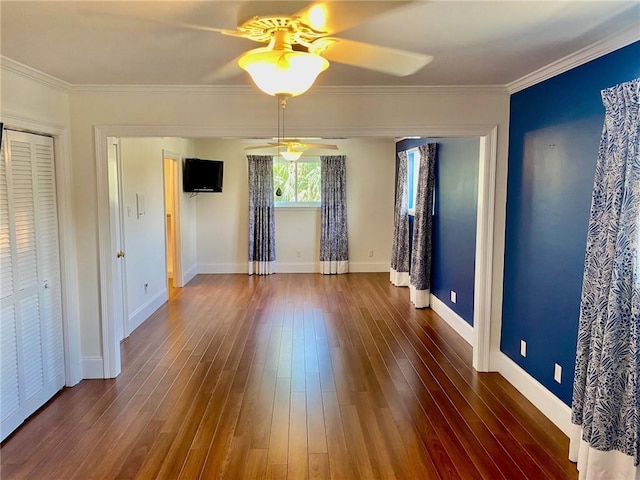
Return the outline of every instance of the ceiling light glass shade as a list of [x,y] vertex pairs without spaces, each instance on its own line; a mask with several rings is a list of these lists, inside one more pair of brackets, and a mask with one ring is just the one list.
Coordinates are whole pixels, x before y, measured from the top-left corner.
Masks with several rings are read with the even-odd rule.
[[287,97],[300,95],[311,87],[319,74],[328,68],[329,62],[324,58],[318,55],[306,52],[287,50],[272,50],[267,47],[252,50],[243,55],[238,61],[239,66],[248,72],[259,89],[270,95]]
[[288,150],[280,152],[280,153],[285,160],[292,161],[297,161],[301,156],[303,152],[297,151],[293,151],[288,149]]

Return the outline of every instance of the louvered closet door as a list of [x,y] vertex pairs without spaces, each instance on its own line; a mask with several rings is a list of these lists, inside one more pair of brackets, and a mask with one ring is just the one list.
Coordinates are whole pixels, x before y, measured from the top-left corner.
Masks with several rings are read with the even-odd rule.
[[0,436],[3,439],[64,386],[64,371],[58,235],[52,138],[5,130],[5,154],[0,169],[0,296],[1,384],[0,413],[2,422]]

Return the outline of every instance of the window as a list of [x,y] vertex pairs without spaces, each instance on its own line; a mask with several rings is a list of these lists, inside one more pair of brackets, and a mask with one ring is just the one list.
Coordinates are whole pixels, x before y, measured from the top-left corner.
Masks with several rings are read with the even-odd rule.
[[407,153],[407,165],[408,195],[408,213],[413,216],[415,212],[415,204],[417,192],[417,187],[419,175],[420,155],[418,148],[412,148]]
[[274,184],[275,206],[314,207],[319,206],[321,199],[321,166],[319,157],[305,157],[293,162],[287,161],[275,156],[273,169],[274,175]]

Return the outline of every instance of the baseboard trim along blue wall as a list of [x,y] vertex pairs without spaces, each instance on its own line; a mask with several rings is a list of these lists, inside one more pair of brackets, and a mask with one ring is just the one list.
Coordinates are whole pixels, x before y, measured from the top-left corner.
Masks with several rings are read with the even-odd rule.
[[[600,91],[605,88],[640,77],[640,41],[512,95],[510,109],[509,147],[501,351],[524,370],[569,406],[571,401],[586,235],[596,161],[604,115]],[[561,384],[554,380],[554,364],[562,366]],[[522,339],[527,345],[525,357],[520,354]]]
[[[421,138],[419,139],[406,139],[397,143],[396,151],[406,150],[427,143],[437,143],[437,159],[435,173],[435,193],[433,237],[432,278],[431,293],[466,322],[473,326],[474,303],[475,253],[477,218],[477,204],[479,157],[479,138]],[[451,291],[456,292],[456,304],[451,301]]]

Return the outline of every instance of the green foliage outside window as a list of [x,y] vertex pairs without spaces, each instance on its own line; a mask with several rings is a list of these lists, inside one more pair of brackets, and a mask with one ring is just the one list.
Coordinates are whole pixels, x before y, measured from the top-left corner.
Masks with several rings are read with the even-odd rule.
[[274,160],[274,165],[273,170],[274,176],[275,202],[282,202],[293,203],[300,202],[320,202],[321,198],[321,172],[319,160],[293,162]]

